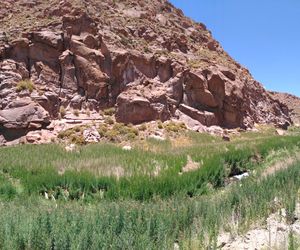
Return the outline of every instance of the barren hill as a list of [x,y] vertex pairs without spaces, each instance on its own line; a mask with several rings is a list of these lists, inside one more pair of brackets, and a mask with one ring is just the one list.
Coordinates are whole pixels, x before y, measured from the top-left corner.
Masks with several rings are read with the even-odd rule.
[[87,109],[94,112],[116,106],[115,118],[119,122],[137,124],[150,121],[175,119],[183,121],[188,125],[193,124],[204,126],[217,125],[226,128],[251,128],[256,123],[272,123],[278,126],[285,127],[291,122],[287,107],[279,101],[274,99],[251,75],[249,71],[233,60],[222,48],[203,24],[197,23],[183,15],[182,11],[173,6],[166,0],[120,1],[116,0],[88,1],[3,0],[1,4],[0,19],[0,131],[7,140],[26,134],[30,130],[45,128],[55,119],[74,109],[80,113]]

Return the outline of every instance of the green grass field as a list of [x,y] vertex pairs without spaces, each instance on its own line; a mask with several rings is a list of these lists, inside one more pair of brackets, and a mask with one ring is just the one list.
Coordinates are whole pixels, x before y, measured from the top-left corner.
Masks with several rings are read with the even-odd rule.
[[[216,239],[220,231],[232,231],[232,217],[237,221],[239,232],[244,232],[253,224],[266,218],[274,209],[273,199],[281,196],[281,205],[292,211],[292,206],[298,199],[298,193],[300,186],[300,136],[297,130],[285,136],[275,136],[272,130],[258,133],[245,133],[226,143],[219,138],[197,133],[184,132],[176,138],[163,141],[148,140],[132,142],[134,149],[130,151],[125,151],[117,145],[105,143],[78,147],[74,152],[66,152],[63,145],[23,145],[15,147],[0,148],[0,249],[173,249],[174,242],[178,242],[182,249],[216,249]],[[230,176],[248,171],[250,177],[240,182],[230,182]],[[187,172],[182,171],[188,162],[188,156],[199,167],[193,171]],[[272,165],[281,163],[279,170],[272,171]]]

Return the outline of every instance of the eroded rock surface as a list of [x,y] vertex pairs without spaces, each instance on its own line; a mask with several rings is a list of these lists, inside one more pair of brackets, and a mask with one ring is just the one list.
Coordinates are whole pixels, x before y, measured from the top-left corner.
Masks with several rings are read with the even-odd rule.
[[[125,1],[91,1],[88,5],[83,1],[40,1],[31,5],[17,0],[12,7],[11,1],[4,0],[4,4],[14,15],[7,15],[1,11],[0,39],[0,129],[6,139],[10,139],[12,133],[15,138],[29,130],[40,130],[52,119],[56,119],[63,114],[60,110],[84,109],[99,110],[110,107],[116,106],[116,119],[120,122],[137,124],[148,121],[180,118],[200,132],[202,126],[218,126],[228,128],[251,128],[256,123],[271,123],[284,128],[290,124],[289,109],[280,101],[275,101],[271,94],[264,89],[261,84],[255,81],[247,70],[234,61],[222,48],[203,24],[195,22],[184,16],[182,12],[165,0]],[[32,88],[18,86],[22,80],[32,82]],[[30,22],[25,18],[31,16]],[[18,129],[23,133],[15,133]]]
[[300,98],[296,96],[290,94],[284,93],[274,92],[270,92],[274,98],[275,99],[282,103],[286,105],[289,110],[289,113],[293,123],[297,126],[300,126]]

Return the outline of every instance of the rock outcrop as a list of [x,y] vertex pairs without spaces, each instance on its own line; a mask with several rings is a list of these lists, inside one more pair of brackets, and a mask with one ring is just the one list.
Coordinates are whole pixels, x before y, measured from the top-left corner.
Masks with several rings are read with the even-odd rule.
[[[65,0],[41,1],[31,6],[20,0],[15,1],[12,8],[11,1],[3,0],[6,7],[13,10],[11,16],[0,11],[0,30],[3,34],[0,39],[0,129],[7,140],[20,135],[29,130],[45,128],[49,121],[59,117],[61,107],[67,110],[88,108],[96,111],[110,107],[116,106],[116,121],[137,124],[148,121],[173,119],[187,116],[202,126],[219,126],[229,128],[251,128],[256,123],[271,123],[281,127],[287,127],[291,122],[287,107],[280,101],[275,101],[271,94],[264,89],[261,84],[254,80],[248,71],[232,59],[222,48],[203,24],[195,22],[184,16],[181,10],[175,8],[167,0],[123,1],[69,1]],[[20,86],[23,80],[29,82],[32,86]]]
[[289,113],[292,121],[294,125],[300,126],[300,98],[296,96],[287,93],[271,92],[270,92],[274,98],[275,99],[279,101],[281,103],[285,104],[289,110]]

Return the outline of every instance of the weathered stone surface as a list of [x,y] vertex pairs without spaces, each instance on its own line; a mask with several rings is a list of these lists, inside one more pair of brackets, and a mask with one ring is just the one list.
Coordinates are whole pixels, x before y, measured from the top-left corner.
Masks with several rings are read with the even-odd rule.
[[46,30],[42,31],[34,32],[32,34],[32,40],[36,42],[45,44],[58,50],[58,51],[62,51],[63,49],[63,40],[62,33],[57,33],[59,34]]
[[136,124],[140,123],[154,120],[158,118],[158,114],[156,113],[149,100],[143,97],[137,96],[131,96],[127,95],[124,93],[125,94],[120,94],[120,95],[117,100],[117,108],[118,106],[116,117],[117,121]]
[[8,108],[4,109],[5,110],[0,110],[0,125],[1,125],[5,128],[10,128],[15,129],[22,128],[26,128],[28,127],[30,123],[34,123],[38,124],[45,125],[49,124],[49,114],[39,105],[35,103],[27,101],[22,102],[22,100],[20,101],[16,101],[11,103]]
[[37,144],[45,144],[50,143],[56,138],[55,134],[51,133],[51,131],[44,129],[36,131],[31,131],[27,133],[25,137],[25,141],[26,143]]
[[76,56],[74,60],[74,65],[75,63],[78,85],[78,86],[84,89],[85,93],[88,98],[94,98],[100,101],[105,100],[108,96],[108,85],[107,83],[108,79],[105,73],[102,72],[101,69],[91,66],[88,60],[80,56]]
[[184,123],[188,129],[195,131],[202,132],[205,130],[203,125],[198,121],[185,114],[179,110],[176,110],[175,115],[176,118],[180,121]]
[[[167,2],[158,0],[131,1],[112,5],[108,0],[85,2],[62,1],[55,6],[45,2],[37,14],[31,6],[33,2],[14,1],[14,9],[10,1],[4,0],[3,6],[13,13],[20,8],[35,18],[36,22],[23,24],[15,20],[19,27],[10,27],[11,22],[4,18],[0,26],[5,31],[0,37],[0,102],[1,128],[6,130],[23,129],[21,136],[29,129],[40,130],[49,120],[59,117],[60,106],[70,109],[82,110],[88,108],[97,110],[116,106],[116,121],[138,124],[146,121],[176,119],[184,120],[194,131],[206,131],[219,134],[219,128],[252,128],[255,123],[271,123],[282,128],[287,128],[291,121],[289,112],[294,120],[296,108],[289,108],[283,103],[285,98],[276,98],[265,90],[262,85],[254,80],[248,71],[232,59],[222,48],[203,24],[196,23],[184,16],[182,12]],[[17,86],[24,80],[32,84],[31,88]],[[204,126],[218,125],[207,130]],[[0,10],[0,16],[6,17],[5,13]],[[54,21],[49,23],[49,16]]]
[[215,114],[211,112],[205,111],[200,111],[196,109],[183,104],[182,103],[179,107],[179,110],[183,112],[185,114],[198,121],[203,125],[207,126],[211,126],[219,124],[218,120]]
[[91,127],[91,128],[86,129],[83,131],[83,135],[85,142],[90,143],[94,142],[95,143],[100,141],[100,137],[101,138],[99,133],[95,127]]
[[4,146],[5,145],[6,141],[3,135],[0,135],[0,146]]
[[300,126],[300,98],[296,96],[285,93],[271,92],[270,93],[276,101],[277,100],[281,103],[285,104],[286,106],[287,107],[283,106],[281,108],[286,111],[285,112],[290,114],[293,124],[297,126]]
[[57,93],[49,91],[47,91],[42,94],[44,95],[38,95],[40,94],[35,95],[31,95],[31,98],[36,102],[42,106],[49,114],[51,118],[56,118],[58,115],[60,103],[59,95]]
[[78,85],[76,75],[76,69],[74,63],[74,55],[71,51],[67,50],[62,53],[62,54],[59,58],[61,66],[61,71],[62,69],[61,76],[61,87],[67,89],[75,91],[78,89]]

